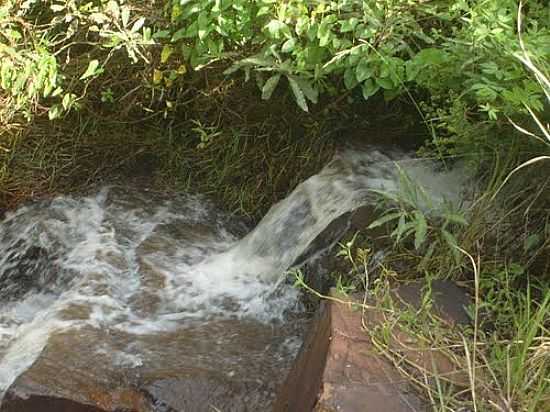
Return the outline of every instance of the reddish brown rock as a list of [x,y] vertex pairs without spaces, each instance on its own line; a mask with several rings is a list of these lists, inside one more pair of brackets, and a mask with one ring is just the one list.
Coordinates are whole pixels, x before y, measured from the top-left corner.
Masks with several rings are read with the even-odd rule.
[[296,360],[285,381],[274,405],[273,412],[311,411],[316,403],[321,383],[322,376],[325,366],[328,348],[330,344],[331,326],[331,313],[332,311],[327,302],[322,301],[314,319],[305,341]]
[[[357,306],[331,301],[322,305],[294,367],[289,375],[276,403],[275,412],[301,412],[313,410],[317,412],[363,412],[367,411],[402,412],[430,411],[429,406],[414,389],[410,383],[375,347],[364,327],[375,328],[383,319],[379,311],[368,309],[364,311]],[[399,329],[394,329],[390,347],[402,354],[403,359],[458,385],[467,383],[467,375],[462,371],[458,371],[445,354],[436,350],[415,348],[413,338]],[[432,283],[432,294],[435,313],[451,325],[469,321],[464,308],[469,302],[467,295],[452,283],[443,281]],[[419,282],[398,288],[392,294],[402,302],[418,308],[426,283]],[[332,297],[337,295],[332,290]]]
[[[131,335],[121,332],[103,331],[89,327],[51,334],[45,348],[32,365],[18,377],[8,390],[0,407],[1,412],[209,412],[215,411],[236,412],[270,410],[278,386],[288,370],[288,364],[268,352],[270,343],[280,338],[281,332],[269,325],[247,324],[243,321],[222,320],[201,326],[151,335]],[[238,347],[217,342],[222,337],[236,341],[238,335]],[[235,336],[224,335],[223,330],[234,330]],[[243,354],[255,354],[253,358],[239,358]],[[135,356],[128,352],[135,347]],[[228,370],[228,361],[232,366]]]
[[368,406],[369,410],[390,412],[421,411],[426,410],[425,406],[420,398],[414,392],[407,379],[400,375],[398,371],[376,351],[368,334],[363,331],[362,324],[362,312],[358,310],[353,310],[350,306],[338,303],[331,303],[332,332],[328,355],[322,379],[322,388],[315,411],[322,412],[340,411],[345,412],[364,412]]

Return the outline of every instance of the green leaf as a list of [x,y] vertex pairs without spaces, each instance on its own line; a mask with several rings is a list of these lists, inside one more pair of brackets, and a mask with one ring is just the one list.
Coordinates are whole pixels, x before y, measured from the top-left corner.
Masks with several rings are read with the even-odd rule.
[[401,211],[399,212],[388,213],[371,223],[367,228],[368,229],[372,229],[381,226],[386,223],[395,219],[400,218],[405,214]]
[[458,224],[463,226],[467,226],[468,224],[467,220],[461,215],[457,214],[449,213],[447,213],[443,215],[446,220],[450,223],[453,223]]
[[399,219],[397,228],[392,232],[392,236],[396,238],[395,243],[399,243],[401,239],[407,236],[410,231],[414,229],[414,222],[407,222],[404,213]]
[[64,90],[60,87],[58,87],[54,89],[51,95],[52,97],[56,97],[60,95],[63,91]]
[[24,72],[19,72],[11,88],[11,93],[15,95],[19,94],[23,89],[28,79],[28,75]]
[[300,36],[304,34],[308,30],[309,26],[309,19],[305,17],[299,17],[296,22],[295,26],[295,30],[296,34]]
[[448,54],[444,51],[434,48],[425,48],[415,55],[413,59],[414,62],[422,66],[435,66],[440,65],[444,63],[449,59]]
[[209,26],[208,14],[205,12],[201,12],[198,17],[198,33],[199,39],[203,39],[210,33]]
[[424,215],[418,211],[414,211],[415,221],[415,249],[418,251],[426,239],[428,225]]
[[169,45],[165,45],[162,50],[161,55],[161,62],[162,64],[166,63],[169,59],[171,55],[174,51],[174,49],[173,47]]
[[410,60],[405,63],[406,75],[407,81],[411,81],[415,80],[420,72],[421,66]]
[[288,75],[289,79],[291,77],[299,86],[306,98],[315,104],[318,102],[318,90],[312,85],[310,81],[296,76]]
[[[187,29],[185,27],[177,31],[172,35],[171,42],[176,42],[186,37]],[[162,31],[161,32],[162,34]]]
[[170,36],[171,32],[168,30],[159,30],[154,33],[152,37],[154,39],[168,39]]
[[287,25],[285,23],[275,19],[272,19],[266,26],[266,28],[273,38],[280,38],[282,32],[287,31],[288,29]]
[[402,91],[399,89],[393,89],[391,90],[384,90],[384,100],[387,102],[392,100],[396,98],[400,95]]
[[143,26],[145,22],[145,18],[142,17],[135,21],[133,25],[132,24],[131,32],[135,33],[139,31]]
[[348,19],[340,21],[341,25],[340,33],[344,33],[349,32],[355,31],[354,30],[357,25],[359,21],[356,17],[353,17]]
[[71,93],[66,93],[68,94],[65,94],[62,100],[62,106],[65,111],[69,110],[71,108],[77,97],[75,94]]
[[459,263],[460,261],[460,253],[458,249],[457,250],[458,244],[458,243],[456,239],[451,233],[444,229],[442,229],[441,232],[443,238],[447,244],[450,248],[452,253],[455,260],[455,262]]
[[271,8],[267,6],[262,6],[258,11],[256,15],[258,17],[269,14],[271,10]]
[[143,30],[143,41],[150,44],[152,44],[155,42],[152,42],[152,29],[149,27],[144,27]]
[[61,106],[57,104],[57,105],[52,106],[48,111],[48,117],[51,121],[60,117],[63,111]]
[[377,84],[381,87],[388,90],[391,89],[393,89],[395,86],[393,82],[390,78],[381,78],[379,77],[375,79],[376,83]]
[[296,101],[298,105],[303,111],[308,112],[308,107],[304,93],[297,82],[291,77],[287,77]]
[[374,72],[374,68],[366,58],[362,58],[356,68],[356,74],[357,80],[358,82],[362,82],[366,80],[367,79],[371,78]]
[[11,63],[12,62],[6,61],[2,63],[0,71],[0,75],[1,79],[0,84],[3,89],[8,90],[11,88],[13,71],[13,67]]
[[319,44],[322,48],[323,47],[329,44],[331,40],[332,34],[331,29],[332,25],[328,19],[324,19],[320,25],[319,24],[319,28],[317,32],[317,37],[319,40]]
[[275,74],[266,81],[262,88],[262,99],[265,100],[269,100],[272,95],[272,94],[277,86],[281,77],[281,75],[279,74]]
[[80,80],[82,80],[96,75],[99,71],[98,69],[99,65],[99,61],[94,59],[95,60],[90,61],[88,66],[86,70],[82,76],[81,75]]
[[230,75],[238,71],[244,67],[242,64],[236,63],[232,65],[223,72],[224,75]]
[[371,79],[367,79],[363,84],[362,89],[362,93],[365,100],[366,100],[377,92],[380,88],[380,86]]
[[296,43],[296,41],[294,38],[290,38],[283,44],[281,50],[285,53],[289,53],[293,51]]
[[357,86],[358,82],[356,76],[354,68],[350,67],[349,67],[345,70],[344,75],[344,84],[346,88],[346,89],[350,90]]

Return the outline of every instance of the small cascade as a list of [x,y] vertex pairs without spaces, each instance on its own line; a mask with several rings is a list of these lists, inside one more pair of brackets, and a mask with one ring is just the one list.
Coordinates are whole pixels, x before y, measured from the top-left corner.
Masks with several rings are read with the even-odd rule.
[[[303,318],[298,291],[285,282],[284,274],[333,220],[373,199],[370,189],[397,190],[396,160],[411,176],[427,183],[434,195],[448,191],[450,175],[435,176],[432,164],[421,164],[402,153],[387,154],[377,150],[362,153],[349,150],[338,154],[321,172],[302,183],[286,199],[273,206],[253,231],[233,217],[219,211],[202,196],[178,195],[170,196],[118,187],[105,188],[95,195],[86,197],[62,197],[25,206],[7,216],[0,226],[0,397],[21,374],[34,363],[53,335],[67,336],[70,331],[89,331],[99,343],[94,354],[100,362],[111,362],[121,368],[148,370],[175,359],[185,368],[211,369],[226,376],[260,380],[280,372],[282,365],[289,365],[301,343],[302,328],[289,326],[288,318]],[[458,187],[463,180],[455,179],[453,184]]]

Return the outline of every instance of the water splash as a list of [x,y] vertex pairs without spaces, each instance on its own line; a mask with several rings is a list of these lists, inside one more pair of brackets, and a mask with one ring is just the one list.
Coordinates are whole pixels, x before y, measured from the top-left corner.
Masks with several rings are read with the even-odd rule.
[[[458,196],[463,180],[455,175],[434,174],[432,164],[420,164],[401,152],[389,154],[372,149],[369,153],[341,152],[319,173],[301,184],[285,199],[273,207],[253,231],[242,237],[248,228],[231,217],[218,211],[202,197],[185,195],[167,197],[145,191],[138,192],[117,187],[103,190],[94,196],[77,198],[65,197],[24,207],[7,216],[0,226],[0,397],[17,376],[30,366],[43,349],[51,333],[74,328],[91,327],[144,337],[226,319],[268,323],[284,320],[287,314],[300,311],[297,292],[284,281],[283,275],[333,220],[371,200],[371,189],[398,190],[395,160],[414,178],[425,185],[437,197]],[[139,367],[142,354],[113,351],[113,361]],[[281,349],[298,338],[294,335],[282,338]],[[451,180],[456,190],[448,190]]]

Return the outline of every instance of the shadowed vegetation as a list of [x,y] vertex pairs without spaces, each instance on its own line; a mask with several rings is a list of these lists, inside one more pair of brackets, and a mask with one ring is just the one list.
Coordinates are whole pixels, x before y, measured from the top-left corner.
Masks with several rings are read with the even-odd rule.
[[[474,297],[471,329],[450,331],[436,325],[426,312],[389,314],[383,331],[373,331],[372,340],[422,389],[435,410],[539,411],[550,403],[549,285],[550,247],[549,173],[550,167],[550,10],[545,1],[490,0],[286,1],[258,0],[5,0],[0,7],[0,211],[39,197],[84,192],[104,183],[135,180],[162,190],[188,190],[209,194],[230,210],[256,220],[302,181],[320,170],[340,144],[353,140],[418,149],[421,156],[438,159],[445,168],[462,161],[476,174],[463,208],[434,215],[424,212],[416,183],[403,176],[401,194],[381,195],[379,220],[352,239],[334,276],[343,290],[353,288],[384,297],[391,284],[412,278],[452,278],[462,283]],[[410,365],[403,366],[384,338],[392,334],[391,325],[407,328],[423,346],[441,348],[469,377],[465,388]],[[371,249],[388,247],[386,258],[365,281],[365,270]]]

